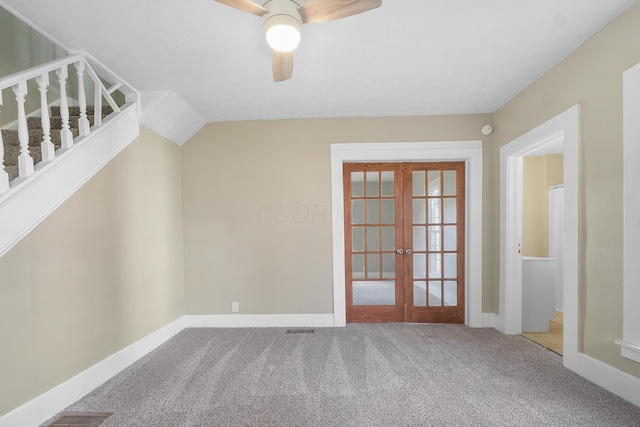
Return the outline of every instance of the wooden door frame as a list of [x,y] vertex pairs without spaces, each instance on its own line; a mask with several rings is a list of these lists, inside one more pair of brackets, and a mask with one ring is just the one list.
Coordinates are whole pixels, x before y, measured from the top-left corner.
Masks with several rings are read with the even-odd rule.
[[333,261],[334,326],[346,326],[345,258],[344,235],[344,210],[343,163],[350,162],[417,162],[462,161],[466,163],[466,217],[465,221],[466,235],[465,273],[467,278],[465,293],[467,300],[465,318],[465,324],[472,327],[492,326],[482,314],[482,225],[483,149],[481,140],[449,141],[400,143],[341,143],[331,144],[331,168]]

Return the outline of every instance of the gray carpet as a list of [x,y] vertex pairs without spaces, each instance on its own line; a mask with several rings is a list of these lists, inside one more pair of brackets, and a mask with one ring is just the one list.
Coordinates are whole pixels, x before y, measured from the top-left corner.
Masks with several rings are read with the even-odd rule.
[[563,368],[561,357],[520,336],[505,336],[492,329],[473,329],[460,325],[362,324],[338,328],[316,329],[316,334],[285,334],[285,329],[187,329],[135,364],[67,409],[76,412],[114,412],[102,426],[640,426],[640,409]]

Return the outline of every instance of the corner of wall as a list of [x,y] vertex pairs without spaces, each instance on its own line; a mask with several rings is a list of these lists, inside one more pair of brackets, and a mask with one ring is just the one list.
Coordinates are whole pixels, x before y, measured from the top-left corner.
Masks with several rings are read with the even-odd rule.
[[141,112],[140,123],[150,129],[181,146],[185,143],[208,122],[203,116],[180,97],[172,91],[152,91],[141,93]]

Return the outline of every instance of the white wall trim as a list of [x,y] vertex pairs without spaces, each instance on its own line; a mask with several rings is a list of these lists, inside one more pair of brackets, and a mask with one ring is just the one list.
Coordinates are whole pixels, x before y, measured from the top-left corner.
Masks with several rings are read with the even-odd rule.
[[21,240],[131,142],[139,135],[139,125],[136,118],[136,103],[125,105],[121,112],[104,120],[103,125],[84,137],[75,139],[73,146],[63,153],[57,153],[56,160],[37,170],[26,180],[14,186],[5,194],[0,197],[0,257]]
[[640,379],[595,359],[582,353],[578,353],[573,360],[571,368],[567,365],[565,360],[565,366],[585,378],[599,386],[640,407]]
[[640,63],[625,72],[623,78],[623,176],[624,202],[623,285],[623,342],[621,350],[622,356],[640,363],[640,310],[638,304],[640,300],[640,247],[640,193],[638,186],[640,179],[640,169],[637,165],[640,161]]
[[334,327],[334,315],[330,314],[277,314],[255,315],[185,315],[101,361],[68,380],[6,414],[0,418],[0,427],[33,426],[41,424],[107,381],[155,349],[186,328],[296,327]]
[[621,355],[626,358],[633,360],[640,363],[640,346],[627,342],[621,341],[623,342],[617,342],[621,347]]
[[112,355],[87,369],[70,379],[6,414],[0,418],[0,427],[31,426],[40,425],[102,384],[164,343],[184,329],[183,324],[184,320],[182,317],[176,320]]
[[483,327],[482,300],[482,197],[483,173],[482,140],[472,141],[452,141],[397,143],[351,143],[331,145],[332,230],[333,243],[333,286],[335,326],[346,326],[345,268],[343,168],[343,163],[350,162],[417,162],[440,161],[466,161],[466,171],[467,206],[466,213],[466,291],[466,308],[465,323],[472,327]]
[[334,318],[333,314],[255,314],[253,315],[225,314],[223,315],[184,315],[184,326],[187,328],[237,328],[260,327],[334,327]]

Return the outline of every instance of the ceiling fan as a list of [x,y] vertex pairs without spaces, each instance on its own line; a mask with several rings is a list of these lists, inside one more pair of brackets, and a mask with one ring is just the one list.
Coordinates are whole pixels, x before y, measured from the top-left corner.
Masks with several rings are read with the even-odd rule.
[[381,0],[262,0],[262,6],[250,0],[213,0],[225,5],[262,17],[267,41],[273,50],[272,68],[274,81],[279,82],[292,78],[293,69],[293,50],[299,45],[301,28],[303,23],[313,23],[329,21],[354,15],[374,9],[381,6]]

